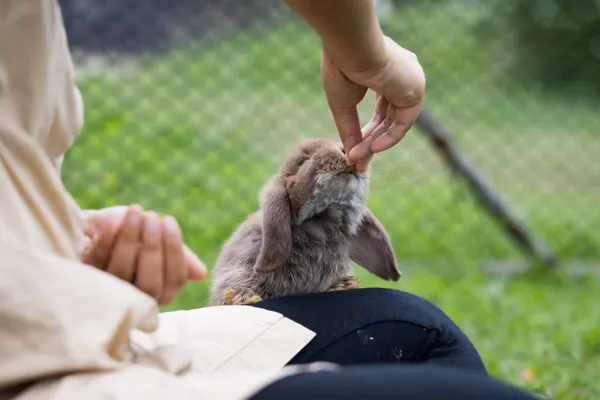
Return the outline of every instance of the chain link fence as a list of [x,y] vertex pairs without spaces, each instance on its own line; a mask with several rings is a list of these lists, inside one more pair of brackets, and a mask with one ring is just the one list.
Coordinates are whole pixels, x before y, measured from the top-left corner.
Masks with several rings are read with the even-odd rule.
[[[320,84],[319,70],[320,46],[315,34],[278,0],[143,0],[62,0],[62,9],[85,103],[86,116],[84,130],[64,162],[64,182],[82,207],[94,208],[133,203],[178,217],[189,244],[209,266],[216,258],[219,248],[237,226],[258,204],[258,189],[276,171],[288,149],[303,138],[337,136]],[[600,124],[598,116],[597,75],[580,71],[597,69],[600,44],[594,23],[580,36],[593,39],[558,43],[558,34],[543,56],[521,47],[526,37],[539,40],[532,32],[521,32],[516,18],[529,15],[541,28],[573,31],[572,15],[586,17],[590,12],[576,7],[566,16],[557,1],[540,1],[526,10],[514,1],[441,0],[421,1],[378,1],[378,7],[384,32],[418,55],[428,77],[426,109],[449,131],[461,152],[538,238],[546,242],[559,258],[570,262],[600,259]],[[427,265],[430,274],[438,266],[523,259],[513,241],[476,202],[460,178],[444,162],[417,126],[397,147],[374,158],[370,205],[389,231],[401,264]],[[374,103],[370,94],[361,105],[361,120],[368,120]],[[528,75],[519,70],[535,66]]]

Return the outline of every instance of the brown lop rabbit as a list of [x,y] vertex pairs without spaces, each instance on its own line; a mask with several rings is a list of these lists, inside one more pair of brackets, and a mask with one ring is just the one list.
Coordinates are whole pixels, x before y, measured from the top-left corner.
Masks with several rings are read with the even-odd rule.
[[310,139],[297,145],[287,158],[280,171],[267,182],[260,192],[260,210],[250,215],[224,244],[220,255],[212,272],[210,306],[231,304],[236,305],[250,304],[265,299],[290,295],[356,288],[358,284],[352,274],[352,261],[384,280],[398,281],[401,276],[387,232],[366,205],[371,170],[361,174],[347,165],[343,149],[339,142],[328,139]]

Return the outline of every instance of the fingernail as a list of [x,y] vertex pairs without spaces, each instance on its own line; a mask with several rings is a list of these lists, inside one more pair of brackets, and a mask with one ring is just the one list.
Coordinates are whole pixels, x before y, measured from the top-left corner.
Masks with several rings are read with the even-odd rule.
[[163,219],[165,231],[166,234],[171,235],[175,235],[179,234],[179,228],[177,222],[173,217],[169,216],[168,216]]
[[131,225],[137,226],[141,224],[143,216],[142,212],[143,212],[142,208],[139,206],[132,206],[128,213],[127,218],[127,223]]
[[159,221],[158,216],[156,213],[152,212],[148,212],[145,216],[145,229],[147,234],[150,235],[156,235],[159,230]]

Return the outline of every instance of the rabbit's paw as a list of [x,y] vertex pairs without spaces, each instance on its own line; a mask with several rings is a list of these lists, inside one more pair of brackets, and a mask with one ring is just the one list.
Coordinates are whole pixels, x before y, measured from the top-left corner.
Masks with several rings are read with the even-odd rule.
[[263,300],[253,291],[249,289],[234,289],[230,288],[224,291],[224,305],[248,305],[257,303]]
[[329,290],[330,291],[338,291],[345,290],[357,289],[361,288],[356,277],[352,276],[347,276],[332,286]]

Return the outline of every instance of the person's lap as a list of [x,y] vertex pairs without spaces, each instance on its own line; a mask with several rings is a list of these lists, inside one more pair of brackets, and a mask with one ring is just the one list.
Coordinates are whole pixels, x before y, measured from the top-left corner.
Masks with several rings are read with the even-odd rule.
[[284,297],[262,301],[253,306],[278,312],[316,332],[316,337],[288,364],[309,364],[315,362],[332,362],[340,365],[340,371],[323,371],[296,374],[282,379],[264,388],[249,400],[300,398],[300,399],[325,397],[329,399],[377,398],[430,399],[436,398],[487,399],[535,399],[533,395],[488,376],[483,361],[471,341],[445,313],[432,303],[418,296],[398,290],[370,288],[364,289]]
[[423,363],[458,367],[486,374],[485,366],[473,344],[454,322],[439,308],[425,299],[403,291],[389,289],[369,288],[363,289],[294,296],[265,300],[253,306],[278,312],[316,332],[316,337],[296,356],[291,360],[289,364],[301,364],[319,361],[326,361],[344,365],[383,363]]

